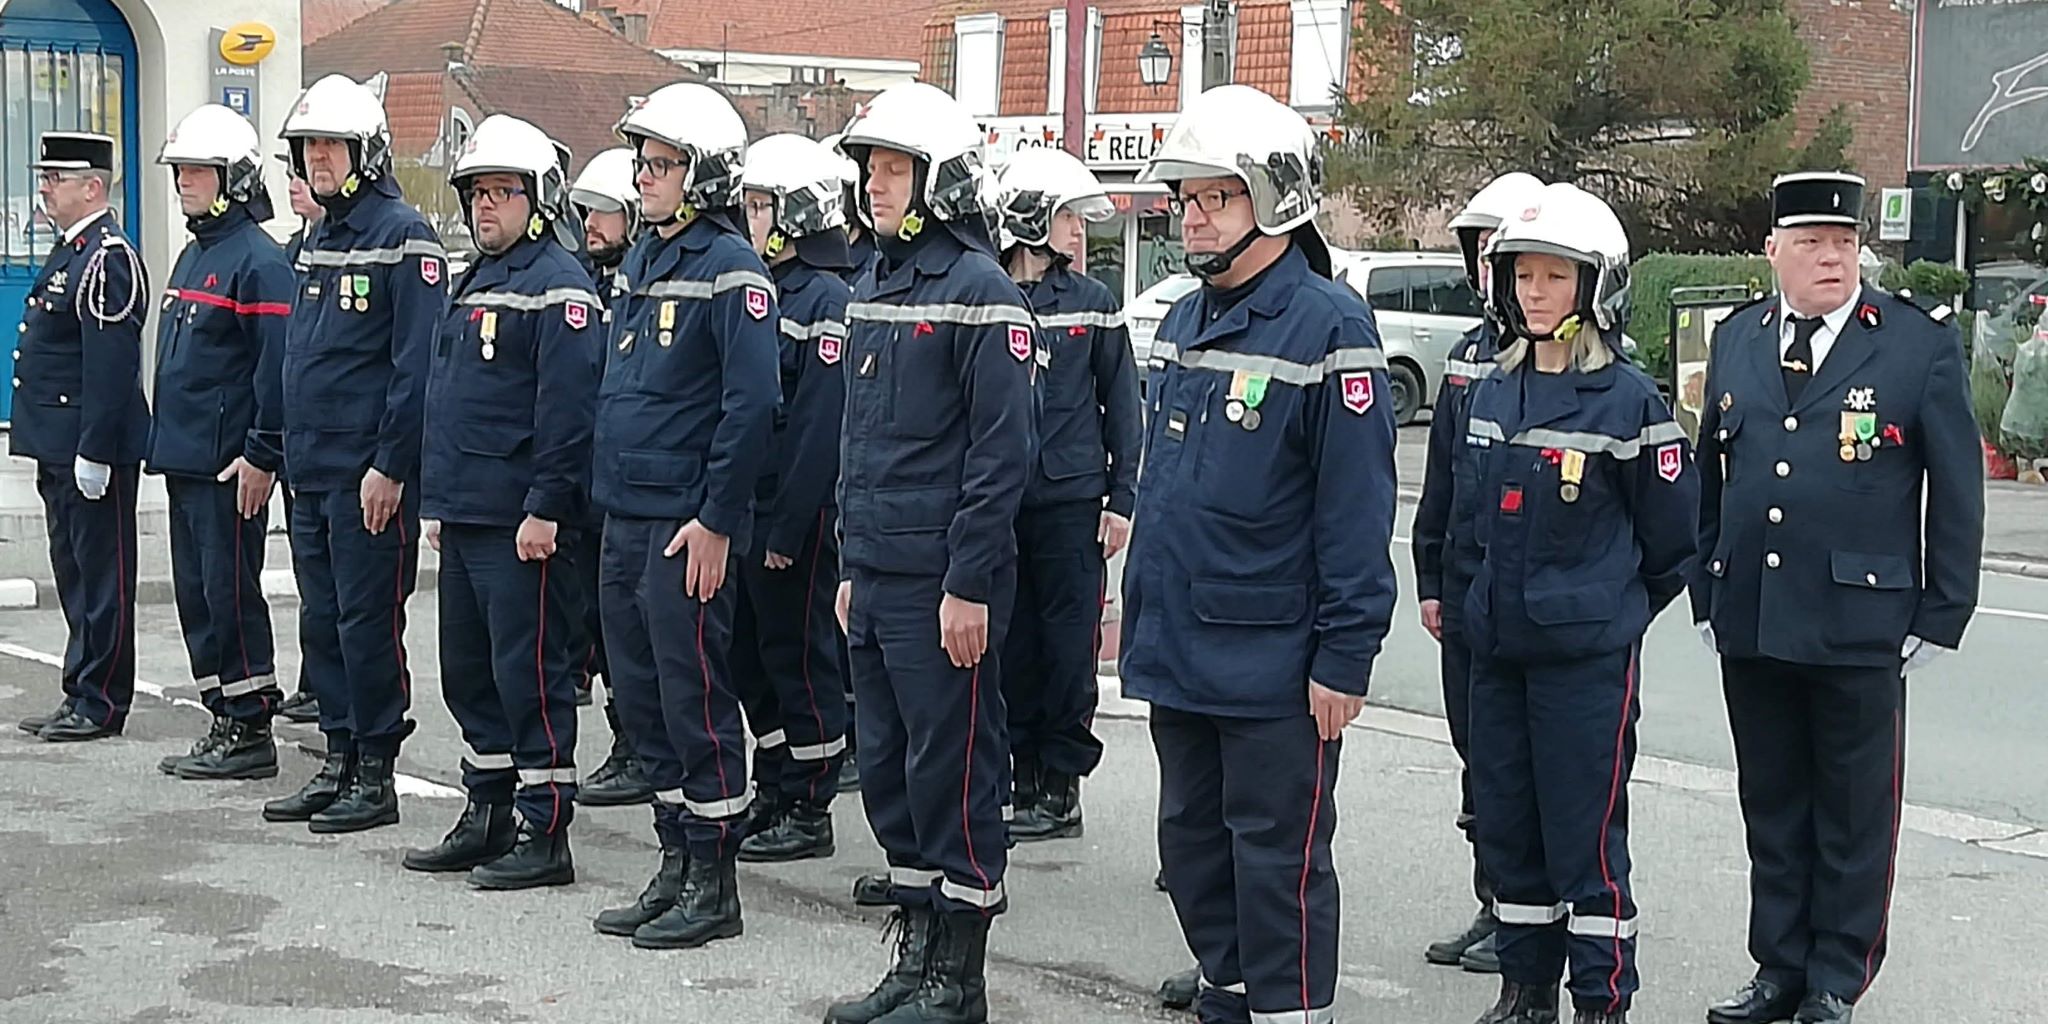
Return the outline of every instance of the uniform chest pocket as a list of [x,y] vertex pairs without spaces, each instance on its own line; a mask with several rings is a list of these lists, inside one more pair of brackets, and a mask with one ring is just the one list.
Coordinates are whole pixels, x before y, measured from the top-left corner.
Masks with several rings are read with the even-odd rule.
[[1200,500],[1205,507],[1241,519],[1262,519],[1285,507],[1281,495],[1304,482],[1288,479],[1294,467],[1285,435],[1299,403],[1300,391],[1273,383],[1254,405],[1242,398],[1232,397],[1226,381],[1211,379],[1195,425],[1198,436]]
[[1626,518],[1617,505],[1622,464],[1608,456],[1570,450],[1536,451],[1528,478],[1528,503],[1538,525],[1546,559],[1554,559],[1560,564],[1576,564],[1589,544],[1615,544],[1617,531],[1625,531]]
[[532,440],[533,429],[530,423],[510,421],[502,422],[470,421],[458,422],[455,432],[456,447],[465,454],[495,458],[510,458],[520,453]]
[[955,326],[920,323],[896,326],[881,359],[880,371],[889,383],[891,432],[899,436],[924,439],[937,437],[957,421],[960,386],[954,363]]
[[1094,401],[1092,362],[1092,328],[1078,327],[1049,327],[1042,332],[1042,341],[1050,353],[1050,365],[1046,370],[1044,406],[1049,410],[1069,411],[1087,406]]

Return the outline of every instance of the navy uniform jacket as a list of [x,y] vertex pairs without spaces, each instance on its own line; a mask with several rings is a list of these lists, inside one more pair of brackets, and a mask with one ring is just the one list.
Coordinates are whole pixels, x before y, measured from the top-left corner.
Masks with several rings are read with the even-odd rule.
[[1483,560],[1466,600],[1467,632],[1475,654],[1526,662],[1565,661],[1621,650],[1639,641],[1650,621],[1684,589],[1691,564],[1699,482],[1684,435],[1651,379],[1621,358],[1593,373],[1537,374],[1532,356],[1512,372],[1505,369],[1476,383],[1469,394],[1468,423],[1455,474],[1478,483],[1475,529]]
[[1051,361],[1041,382],[1041,417],[1038,424],[1039,460],[1023,501],[1028,505],[1107,499],[1107,510],[1129,518],[1133,510],[1143,427],[1137,374],[1119,302],[1104,284],[1059,264],[1026,290]]
[[848,248],[852,266],[840,274],[849,286],[857,289],[861,280],[871,275],[873,269],[879,258],[879,253],[872,230],[863,230],[858,240],[849,240]]
[[550,234],[539,240],[523,240],[504,254],[483,257],[456,285],[454,300],[440,327],[428,380],[421,516],[450,523],[515,527],[528,515],[566,526],[579,526],[587,514],[593,428],[603,333],[602,307],[589,285],[589,271]]
[[848,330],[845,318],[851,290],[836,273],[793,258],[772,269],[778,291],[782,412],[777,416],[770,451],[755,494],[762,532],[755,547],[793,558],[799,556],[822,516],[830,518],[838,479],[840,435],[845,406],[846,382],[842,368]]
[[776,305],[765,265],[744,238],[705,214],[668,239],[651,229],[634,246],[621,268],[608,360],[603,377],[595,435],[594,498],[609,514],[627,518],[693,520],[730,539],[734,553],[750,550],[752,498],[778,406]]
[[194,240],[181,253],[165,290],[159,321],[154,414],[147,461],[153,472],[214,479],[238,455],[264,471],[276,472],[283,460],[282,366],[295,283],[286,254],[243,205],[236,204],[219,215],[193,221]]
[[943,590],[966,601],[988,602],[996,575],[1016,560],[1014,523],[1029,471],[1036,330],[1018,287],[987,253],[965,246],[948,231],[934,230],[899,264],[882,263],[860,282],[849,307],[848,402],[842,441],[842,569],[943,578]]
[[1461,480],[1455,475],[1458,451],[1465,441],[1471,387],[1495,373],[1498,333],[1490,320],[1466,333],[1452,353],[1433,408],[1423,486],[1412,529],[1412,550],[1418,600],[1439,600],[1445,630],[1462,634],[1464,598],[1479,568],[1481,554],[1474,531],[1479,482]]
[[1389,556],[1396,500],[1395,433],[1383,354],[1373,314],[1355,292],[1316,274],[1299,248],[1292,248],[1229,309],[1216,309],[1213,289],[1203,288],[1175,303],[1160,326],[1152,358],[1153,403],[1125,582],[1125,639],[1121,667],[1125,695],[1188,712],[1258,718],[1306,714],[1308,682],[1363,696],[1393,612],[1397,585]]
[[426,377],[434,337],[448,303],[444,248],[422,216],[403,201],[388,176],[333,204],[305,242],[298,259],[301,280],[288,335],[284,370],[285,446],[289,477],[294,489],[315,492],[356,489],[370,467],[398,482],[417,483]]
[[141,382],[141,332],[149,303],[146,271],[109,211],[84,226],[74,241],[58,240],[29,291],[16,355],[10,453],[69,468],[74,457],[113,466],[137,464],[144,454],[149,430],[149,412]]
[[[1868,287],[1795,407],[1789,409],[1780,366],[1780,303],[1775,297],[1733,311],[1715,332],[1701,424],[1699,560],[1690,588],[1694,621],[1711,620],[1719,650],[1730,658],[1766,657],[1801,664],[1896,667],[1907,635],[1956,649],[1978,600],[1984,516],[1982,454],[1958,333],[1907,302]],[[1841,434],[1867,415],[1872,435],[1869,459],[1841,460]]]

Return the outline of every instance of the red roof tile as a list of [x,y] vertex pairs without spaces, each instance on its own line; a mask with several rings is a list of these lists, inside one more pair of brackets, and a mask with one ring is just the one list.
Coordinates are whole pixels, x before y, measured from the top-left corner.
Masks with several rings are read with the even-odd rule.
[[381,8],[389,0],[300,0],[300,45],[308,45]]
[[648,20],[648,45],[660,50],[691,49],[878,59],[917,60],[921,54],[919,29],[945,0],[875,0],[871,3],[850,4],[840,0],[585,0],[585,9],[615,8],[619,13],[644,15]]
[[438,139],[448,104],[445,85],[446,74],[442,71],[393,73],[389,77],[383,98],[396,156],[415,160],[425,154]]
[[999,113],[1003,115],[1045,114],[1049,100],[1050,25],[1042,16],[1038,20],[1006,22],[1003,35],[1003,52],[1001,56],[1002,79]]
[[1097,111],[1108,113],[1170,113],[1178,110],[1181,76],[1187,65],[1186,55],[1180,52],[1179,31],[1160,31],[1162,42],[1175,52],[1168,80],[1157,88],[1143,84],[1139,68],[1139,54],[1155,30],[1154,22],[1179,25],[1178,7],[1163,7],[1159,9],[1104,15],[1098,71]]
[[688,77],[668,60],[604,27],[587,22],[551,0],[396,0],[305,48],[301,59],[306,82],[336,71],[361,78],[380,70],[393,73],[443,71],[449,61],[442,48],[450,43],[461,45],[461,61],[468,65],[498,68],[517,67],[573,72],[595,68],[651,74],[665,71],[674,81]]
[[1292,23],[1291,9],[1288,3],[1241,4],[1237,11],[1237,50],[1233,81],[1262,89],[1283,102],[1288,102],[1291,73]]
[[621,145],[612,128],[625,112],[627,96],[644,95],[674,80],[674,75],[606,69],[550,72],[541,76],[520,68],[466,67],[453,73],[454,80],[470,101],[467,105],[477,114],[505,113],[528,120],[571,149],[574,169],[580,169],[584,161],[601,150]]

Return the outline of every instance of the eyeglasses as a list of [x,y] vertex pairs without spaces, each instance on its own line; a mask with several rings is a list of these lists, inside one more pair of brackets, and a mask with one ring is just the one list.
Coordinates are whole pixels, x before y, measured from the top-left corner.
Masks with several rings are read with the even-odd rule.
[[1213,214],[1221,212],[1231,199],[1248,196],[1248,192],[1244,190],[1205,189],[1187,196],[1171,195],[1167,197],[1166,204],[1171,215],[1178,218],[1184,216],[1187,207],[1191,204],[1200,208],[1204,213]]
[[73,171],[45,170],[38,175],[38,179],[42,184],[54,186],[66,181],[81,180],[89,176],[85,173]]
[[512,197],[527,195],[524,187],[496,185],[497,186],[472,186],[466,191],[471,203],[480,198],[488,199],[494,206],[508,202]]
[[773,200],[747,200],[744,205],[746,213],[750,216],[772,214],[776,208]]
[[657,178],[664,178],[677,169],[687,166],[688,160],[660,157],[634,156],[632,163],[635,172],[647,171]]

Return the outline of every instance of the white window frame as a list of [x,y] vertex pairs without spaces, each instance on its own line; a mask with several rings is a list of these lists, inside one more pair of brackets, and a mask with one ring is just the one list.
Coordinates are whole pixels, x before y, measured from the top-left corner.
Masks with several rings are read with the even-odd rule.
[[1344,0],[1291,0],[1290,105],[1300,109],[1329,109],[1335,106],[1334,96],[1345,87],[1348,67],[1349,4]]
[[1050,115],[1061,115],[1064,111],[1065,85],[1066,12],[1062,7],[1049,10],[1046,18],[1049,30],[1048,83],[1046,113]]
[[[1001,103],[1003,40],[1003,16],[999,13],[990,12],[955,17],[954,96],[976,116],[992,116],[999,113]],[[964,84],[969,81],[987,90],[971,96]],[[993,45],[993,53],[985,54],[970,50],[970,46],[984,47]]]
[[1200,3],[1180,7],[1180,52],[1177,56],[1180,66],[1180,108],[1185,109],[1201,93],[1204,67],[1203,30],[1204,8]]

